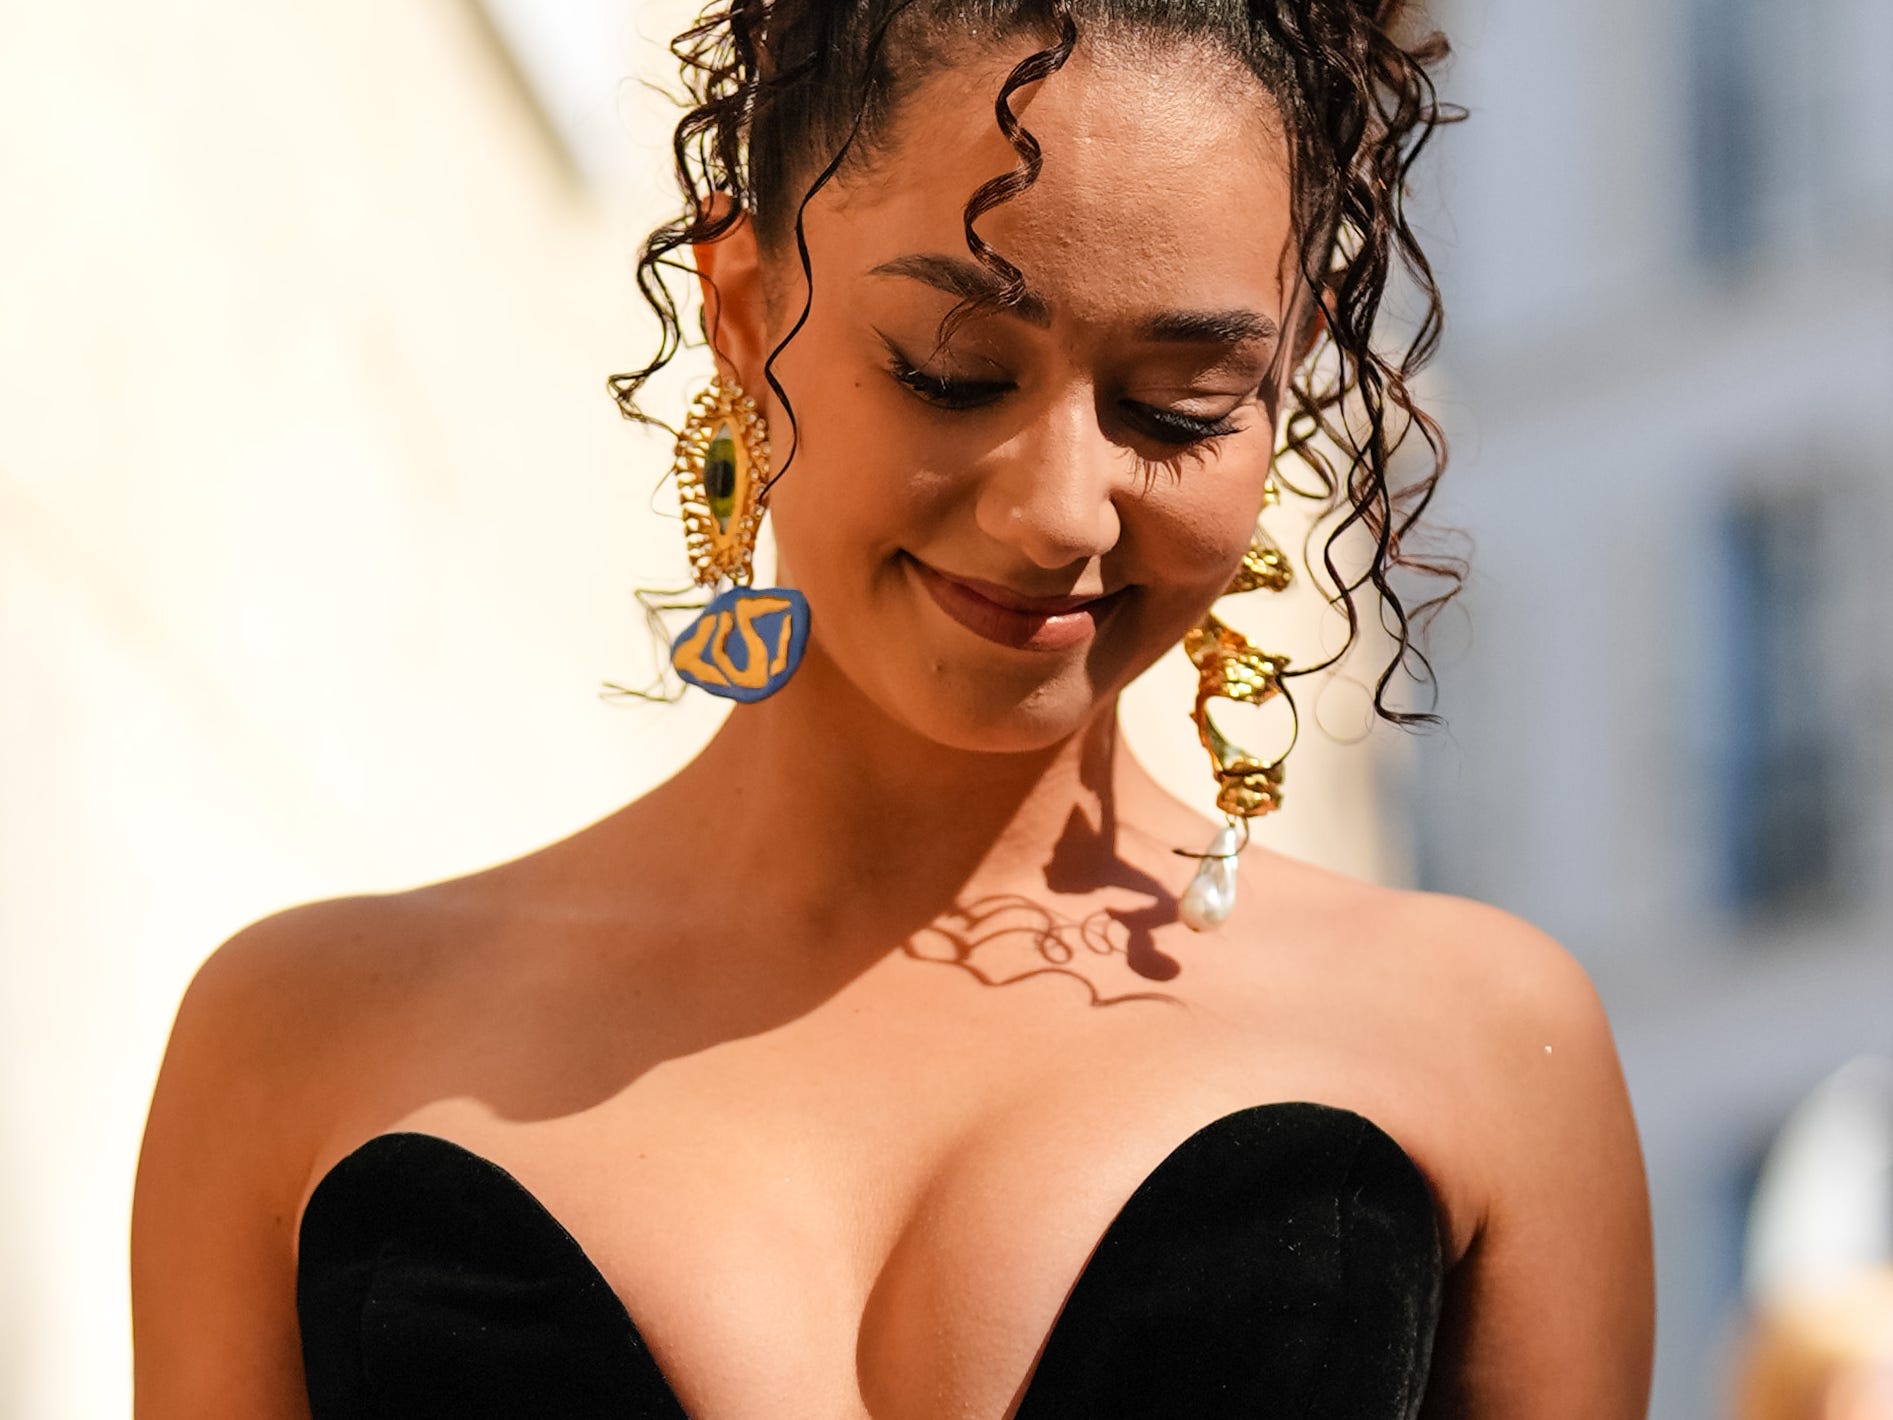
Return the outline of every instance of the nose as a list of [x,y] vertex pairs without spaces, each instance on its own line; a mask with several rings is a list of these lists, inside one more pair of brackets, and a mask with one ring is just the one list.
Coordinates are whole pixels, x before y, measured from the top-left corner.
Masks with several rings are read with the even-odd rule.
[[1073,398],[1050,408],[995,455],[978,494],[976,520],[982,531],[1050,571],[1104,555],[1115,546],[1121,529],[1115,496],[1122,482],[1122,451],[1105,438],[1097,423],[1094,404],[1087,398]]

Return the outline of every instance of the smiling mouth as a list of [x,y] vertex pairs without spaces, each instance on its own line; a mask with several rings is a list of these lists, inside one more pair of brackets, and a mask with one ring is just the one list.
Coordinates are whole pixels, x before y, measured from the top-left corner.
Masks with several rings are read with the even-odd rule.
[[1095,597],[1030,597],[998,584],[948,575],[905,552],[902,559],[939,608],[961,626],[992,642],[1017,649],[1040,651],[1063,650],[1086,643],[1095,636],[1099,623],[1123,600],[1127,587]]

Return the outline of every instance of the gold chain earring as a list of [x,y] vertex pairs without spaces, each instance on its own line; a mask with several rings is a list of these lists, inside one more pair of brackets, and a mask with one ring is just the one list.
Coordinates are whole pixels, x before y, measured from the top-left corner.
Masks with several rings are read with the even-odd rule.
[[[1249,820],[1281,806],[1284,761],[1298,734],[1298,717],[1287,749],[1271,761],[1262,761],[1223,736],[1208,715],[1208,701],[1217,698],[1258,705],[1280,695],[1294,712],[1294,702],[1281,681],[1289,658],[1259,650],[1211,612],[1185,636],[1184,649],[1198,673],[1198,685],[1191,714],[1201,741],[1210,756],[1218,785],[1216,803],[1226,821],[1203,853],[1174,852],[1197,859],[1199,867],[1179,900],[1179,918],[1194,931],[1210,931],[1227,921],[1235,905],[1237,856],[1249,839]],[[1225,595],[1257,590],[1283,591],[1293,581],[1290,561],[1259,524]],[[1264,509],[1279,502],[1279,491],[1272,474],[1264,485]]]
[[674,465],[686,529],[686,545],[697,584],[713,587],[726,578],[732,585],[716,595],[671,646],[671,663],[683,680],[720,696],[744,702],[760,700],[778,691],[799,665],[806,643],[810,615],[803,595],[791,587],[751,588],[754,551],[762,517],[770,454],[765,420],[751,398],[734,382],[718,376],[692,402],[676,446]]

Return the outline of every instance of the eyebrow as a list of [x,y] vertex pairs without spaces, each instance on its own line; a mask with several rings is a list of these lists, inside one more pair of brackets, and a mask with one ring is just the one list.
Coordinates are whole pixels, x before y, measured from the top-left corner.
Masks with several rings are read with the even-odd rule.
[[[1278,322],[1259,312],[1241,307],[1217,310],[1167,311],[1143,319],[1138,332],[1144,339],[1161,342],[1232,345],[1253,340],[1276,340],[1280,333]],[[963,299],[982,299],[997,295],[1002,288],[998,277],[976,262],[946,254],[908,254],[871,267],[869,275],[907,277]],[[1028,289],[1017,303],[1004,309],[1041,328],[1051,323],[1050,307],[1042,296]]]

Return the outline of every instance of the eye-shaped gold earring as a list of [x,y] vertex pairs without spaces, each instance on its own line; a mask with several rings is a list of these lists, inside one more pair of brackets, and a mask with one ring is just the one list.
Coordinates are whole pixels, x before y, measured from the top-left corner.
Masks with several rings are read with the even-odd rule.
[[686,529],[686,544],[697,584],[713,587],[726,578],[731,586],[715,596],[672,645],[671,662],[681,679],[722,697],[750,703],[776,693],[796,670],[806,645],[810,613],[802,593],[790,587],[750,588],[754,551],[761,522],[770,455],[765,419],[736,382],[718,376],[693,400],[676,446],[674,465]]
[[[1258,705],[1280,695],[1294,712],[1294,703],[1281,680],[1289,658],[1261,651],[1211,612],[1185,636],[1184,649],[1199,675],[1192,713],[1200,740],[1209,754],[1218,785],[1216,803],[1226,821],[1203,853],[1173,852],[1198,859],[1199,867],[1179,900],[1179,918],[1194,931],[1211,931],[1228,919],[1235,905],[1237,856],[1248,841],[1250,819],[1277,809],[1282,801],[1283,764],[1298,735],[1298,716],[1287,748],[1273,760],[1263,762],[1222,735],[1208,714],[1208,701],[1217,698]],[[1293,581],[1291,563],[1259,524],[1225,595],[1257,590],[1282,591]],[[1264,489],[1264,508],[1280,502],[1278,489],[1272,474]]]

